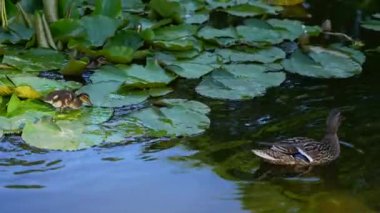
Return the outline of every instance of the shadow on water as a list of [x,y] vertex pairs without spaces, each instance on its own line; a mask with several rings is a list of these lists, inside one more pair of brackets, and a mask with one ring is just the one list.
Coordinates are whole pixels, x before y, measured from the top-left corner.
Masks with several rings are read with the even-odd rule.
[[[236,102],[212,100],[198,96],[193,89],[198,82],[177,81],[177,91],[171,96],[199,100],[209,105],[212,109],[210,116],[211,128],[202,136],[172,140],[131,143],[113,147],[99,147],[84,151],[72,152],[46,152],[25,146],[18,137],[9,137],[0,142],[0,183],[4,190],[32,190],[61,192],[68,188],[75,192],[74,200],[87,196],[79,191],[86,189],[88,193],[109,195],[117,201],[117,197],[127,196],[132,190],[134,195],[129,195],[130,202],[139,203],[135,209],[142,208],[145,202],[154,202],[145,191],[149,190],[145,185],[152,187],[151,193],[156,196],[170,197],[170,201],[186,205],[189,200],[193,199],[201,202],[223,192],[219,187],[231,181],[237,189],[230,190],[231,195],[225,196],[231,200],[236,199],[242,209],[254,212],[363,212],[380,211],[380,164],[376,163],[380,152],[380,83],[380,55],[368,56],[362,75],[347,79],[315,79],[305,78],[295,75],[288,75],[286,82],[280,87],[270,89],[265,96],[253,100]],[[364,151],[362,155],[352,148],[342,147],[341,157],[330,165],[317,167],[306,173],[263,163],[250,152],[261,141],[274,141],[288,137],[303,136],[320,139],[325,129],[325,119],[330,109],[340,106],[346,119],[342,125],[339,134],[341,140],[346,141]],[[312,22],[319,23],[326,18],[330,18],[347,32],[356,33],[353,28],[357,9],[366,5],[348,1],[311,1]],[[195,174],[205,168],[210,169],[218,178],[200,175],[199,183],[194,184]],[[173,169],[177,173],[191,173],[187,180],[184,175],[174,179],[165,175],[173,175]],[[202,187],[216,191],[215,195],[195,187],[202,182],[206,182]],[[366,8],[380,7],[376,1],[364,1],[371,5]],[[194,207],[194,212],[208,212],[204,207]],[[122,192],[107,192],[107,187],[114,189],[126,189]],[[222,179],[227,181],[215,186],[206,181],[217,182]],[[227,212],[222,203],[218,203],[219,212]],[[3,201],[10,202],[12,197],[1,196]],[[368,32],[364,32],[367,40],[374,40]],[[101,178],[109,178],[110,181],[101,182]],[[69,199],[69,194],[64,194],[62,199]],[[183,170],[177,172],[179,164]],[[145,208],[152,211],[148,204]],[[333,8],[345,8],[338,11]],[[350,19],[341,19],[350,15]],[[187,197],[179,198],[184,193]],[[16,198],[17,192],[12,191]],[[98,205],[93,203],[95,210]],[[84,164],[87,170],[82,170]]]

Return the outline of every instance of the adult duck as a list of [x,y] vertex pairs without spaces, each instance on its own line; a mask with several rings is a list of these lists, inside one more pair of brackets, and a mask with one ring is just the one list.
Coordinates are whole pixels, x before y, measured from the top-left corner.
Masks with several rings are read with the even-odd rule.
[[265,149],[253,149],[253,153],[270,163],[281,165],[317,165],[329,163],[337,158],[340,154],[340,146],[337,134],[342,119],[340,111],[336,109],[332,109],[327,119],[327,126],[325,135],[321,141],[317,141],[309,138],[301,137],[296,137],[283,140],[272,144],[271,148]]

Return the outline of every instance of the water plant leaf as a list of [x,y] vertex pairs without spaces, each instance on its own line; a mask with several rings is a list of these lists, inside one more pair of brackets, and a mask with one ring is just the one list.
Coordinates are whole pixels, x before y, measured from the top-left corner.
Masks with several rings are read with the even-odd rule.
[[166,68],[172,71],[178,75],[182,77],[192,79],[199,78],[204,75],[210,72],[221,65],[218,64],[218,57],[214,54],[208,52],[204,52],[198,56],[191,59],[187,59],[174,61],[169,61],[163,62],[167,65]]
[[120,0],[104,1],[106,0],[96,0],[95,5],[95,9],[93,13],[95,15],[102,15],[107,16],[112,18],[116,18],[120,16],[121,16],[122,10],[122,1]]
[[62,67],[65,62],[65,56],[60,52],[49,49],[31,49],[27,50],[19,50],[7,51],[4,55],[2,63],[10,65],[24,72],[34,72],[58,69]]
[[135,13],[142,12],[143,12],[145,7],[144,3],[140,0],[122,0],[122,7],[123,11],[132,12],[137,12]]
[[99,107],[83,107],[77,110],[72,110],[62,113],[57,113],[54,117],[55,120],[64,120],[81,122],[84,124],[88,125],[95,124],[99,124],[103,123],[107,121],[112,117],[113,113],[113,108]]
[[367,29],[376,31],[380,31],[380,20],[374,19],[369,19],[367,20],[362,22],[361,25],[362,27]]
[[362,69],[360,64],[351,58],[351,56],[339,51],[327,49],[319,47],[311,47],[309,54],[302,53],[302,50],[296,50],[290,58],[283,61],[283,65],[285,69],[289,72],[295,73],[306,76],[320,78],[347,78],[360,73]]
[[70,151],[84,149],[93,146],[98,145],[105,140],[105,133],[96,125],[86,125],[80,122],[61,120],[54,122],[50,119],[42,119],[37,122],[28,122],[25,126],[22,133],[22,137],[25,142],[29,145],[39,148],[44,149],[57,150]]
[[196,101],[191,101],[183,99],[165,99],[160,101],[167,106],[160,107],[148,108],[129,114],[129,117],[135,118],[139,121],[146,127],[157,132],[167,136],[188,136],[202,133],[208,128],[210,124],[210,120],[206,115],[210,110],[208,106]]
[[59,19],[51,24],[50,26],[51,32],[53,36],[56,40],[64,41],[68,41],[69,39],[76,38],[85,38],[86,34],[85,30],[82,26],[79,20],[75,19]]
[[127,65],[104,66],[95,72],[91,77],[92,82],[111,81],[116,81],[124,83],[127,87],[136,87],[140,88],[151,87],[163,86],[171,82],[176,77],[172,74],[167,72],[163,69],[159,65],[156,60],[151,59],[147,59],[146,67],[140,65],[134,64],[129,66]]
[[294,20],[288,20],[270,19],[266,21],[255,19],[249,19],[244,22],[244,25],[240,25],[236,27],[237,33],[246,41],[254,45],[271,44],[276,44],[281,42],[285,40],[294,40],[303,34],[305,31],[304,27],[301,22]]
[[210,26],[205,26],[198,31],[197,36],[203,39],[220,45],[227,46],[236,43],[238,40],[238,35],[235,29],[236,28],[231,27],[220,29],[214,28]]
[[11,95],[13,93],[14,85],[8,78],[4,77],[0,77],[0,97],[3,96]]
[[182,8],[180,3],[175,1],[165,0],[151,0],[149,3],[150,8],[164,18],[170,18],[174,20],[175,22],[180,23],[182,22],[182,16],[183,8]]
[[285,52],[280,49],[276,47],[268,47],[264,48],[255,48],[233,49],[217,49],[215,53],[219,55],[223,58],[223,62],[225,63],[238,62],[236,63],[249,62],[271,63],[281,59],[284,59],[286,55]]
[[103,107],[119,107],[127,105],[136,104],[140,103],[146,100],[149,96],[147,92],[139,91],[122,91],[121,88],[123,82],[117,81],[100,81],[92,84],[88,84],[84,86],[77,91],[80,93],[86,93],[89,95],[92,102],[94,106]]
[[61,89],[72,90],[77,89],[81,87],[81,83],[72,81],[54,80],[44,78],[40,78],[35,76],[22,75],[18,75],[16,76],[11,76],[9,77],[12,81],[16,87],[27,86],[31,87],[31,88],[37,92],[42,95],[46,95],[46,94],[55,90],[63,90]]
[[[103,45],[106,39],[114,35],[114,34],[120,23],[119,20],[111,18],[107,16],[99,15],[95,15],[93,16],[84,16],[80,21],[81,26],[83,27],[86,33],[86,40],[88,41],[91,46],[98,47]],[[103,26],[101,30],[99,30],[99,26]]]
[[274,15],[279,14],[277,13],[283,9],[281,7],[273,6],[260,2],[256,1],[258,2],[251,2],[244,4],[240,4],[230,7],[224,10],[228,13],[236,16],[247,17],[251,17],[266,14]]
[[285,74],[281,72],[267,72],[268,68],[264,65],[248,64],[233,64],[229,65],[225,65],[222,69],[217,69],[205,77],[203,79],[196,88],[197,93],[211,98],[222,99],[237,100],[250,99],[264,94],[267,88],[280,85],[285,79]]

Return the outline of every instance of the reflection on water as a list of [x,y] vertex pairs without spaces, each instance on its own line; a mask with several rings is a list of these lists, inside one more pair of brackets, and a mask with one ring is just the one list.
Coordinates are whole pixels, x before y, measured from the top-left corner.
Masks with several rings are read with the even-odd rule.
[[[176,85],[178,89],[173,97],[196,99],[207,104],[212,108],[210,129],[206,134],[191,138],[183,138],[172,140],[153,140],[141,142],[129,142],[119,146],[98,147],[78,152],[61,152],[37,150],[27,146],[16,136],[9,137],[0,141],[0,186],[1,212],[40,212],[56,210],[55,212],[235,212],[243,211],[260,212],[363,212],[380,211],[380,164],[376,163],[380,152],[380,88],[379,55],[368,58],[363,74],[349,79],[333,79],[325,80],[305,78],[288,74],[288,80],[279,88],[270,89],[266,95],[249,101],[229,102],[208,99],[197,96],[193,90],[197,82],[184,83],[180,80]],[[326,115],[333,107],[340,107],[346,119],[342,125],[339,134],[340,138],[364,152],[359,154],[355,149],[343,146],[340,158],[335,162],[327,166],[316,167],[309,171],[298,171],[263,163],[249,151],[258,146],[257,141],[273,141],[288,137],[303,136],[320,139],[324,132]]]

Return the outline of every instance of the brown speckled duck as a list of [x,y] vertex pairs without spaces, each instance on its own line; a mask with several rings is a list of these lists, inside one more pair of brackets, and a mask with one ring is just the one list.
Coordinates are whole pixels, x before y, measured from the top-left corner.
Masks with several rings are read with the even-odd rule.
[[83,104],[90,105],[91,107],[92,104],[89,98],[88,94],[84,93],[77,95],[73,92],[68,90],[58,90],[50,93],[43,99],[45,102],[50,104],[61,111],[65,110],[66,109],[76,109],[80,108]]
[[254,154],[260,157],[269,163],[281,165],[305,165],[303,166],[326,164],[336,159],[340,154],[340,146],[337,132],[341,122],[341,114],[339,110],[333,109],[330,113],[327,119],[327,127],[325,135],[320,142],[309,138],[301,137],[290,138],[274,143],[270,148],[261,150],[257,149],[252,150]]

